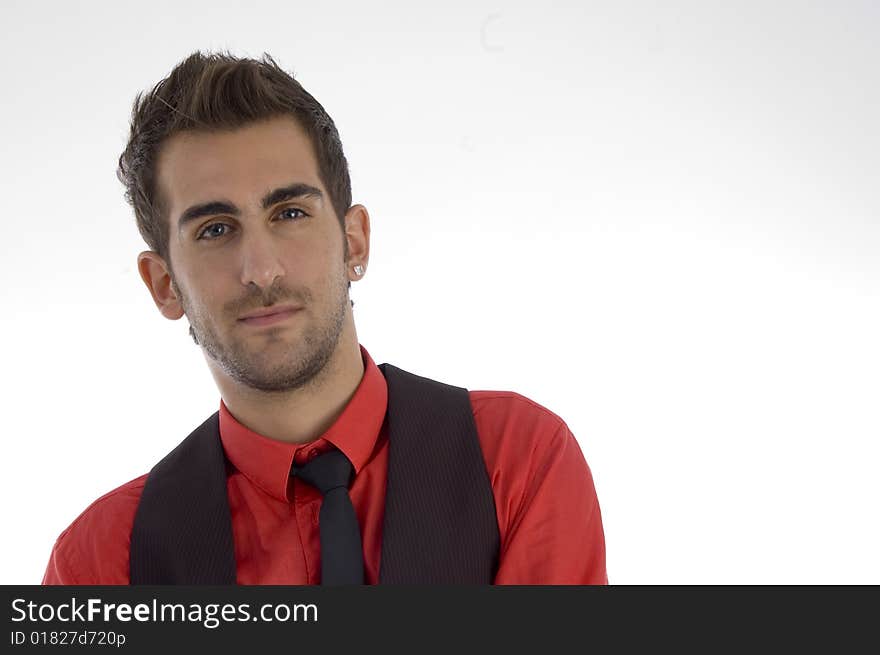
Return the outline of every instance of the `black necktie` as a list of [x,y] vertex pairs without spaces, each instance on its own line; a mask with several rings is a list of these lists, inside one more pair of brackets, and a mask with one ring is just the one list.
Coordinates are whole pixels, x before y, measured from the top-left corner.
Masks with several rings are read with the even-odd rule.
[[360,585],[364,584],[363,557],[359,524],[348,491],[348,484],[353,471],[351,463],[341,451],[334,449],[317,456],[302,467],[293,466],[291,473],[317,488],[323,495],[319,518],[321,553],[321,585]]

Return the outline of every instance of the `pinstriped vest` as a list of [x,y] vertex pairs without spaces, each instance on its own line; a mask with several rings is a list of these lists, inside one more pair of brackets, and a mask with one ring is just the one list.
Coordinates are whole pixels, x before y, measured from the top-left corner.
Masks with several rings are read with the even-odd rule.
[[[389,364],[379,365],[388,385],[387,425],[389,454],[379,584],[492,584],[497,567],[500,541],[493,494],[480,447],[467,390],[408,373]],[[236,567],[230,509],[227,496],[226,459],[219,433],[219,411],[211,416],[150,470],[137,510],[131,535],[130,584],[236,585]]]

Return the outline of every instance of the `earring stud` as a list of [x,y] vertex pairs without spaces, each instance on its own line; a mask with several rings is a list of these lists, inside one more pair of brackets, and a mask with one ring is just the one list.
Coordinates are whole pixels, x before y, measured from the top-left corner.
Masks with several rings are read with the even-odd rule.
[[363,266],[358,264],[354,266],[354,270],[355,274],[359,276],[363,275],[365,270]]

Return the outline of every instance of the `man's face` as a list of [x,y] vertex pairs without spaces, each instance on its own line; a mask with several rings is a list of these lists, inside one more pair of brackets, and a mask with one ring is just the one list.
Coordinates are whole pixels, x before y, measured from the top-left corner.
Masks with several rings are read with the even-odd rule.
[[[173,269],[171,285],[210,363],[241,384],[263,391],[285,391],[303,386],[321,372],[335,351],[347,320],[351,321],[343,233],[328,194],[319,177],[317,163],[308,137],[293,119],[284,116],[230,131],[214,133],[189,133],[174,135],[162,148],[157,165],[158,184],[170,223],[168,253]],[[241,319],[244,314],[278,304],[300,308],[286,319],[261,326]],[[276,191],[298,185],[315,190],[314,194],[285,197]],[[201,205],[196,218],[180,221]],[[230,207],[204,208],[207,203],[222,203]]]

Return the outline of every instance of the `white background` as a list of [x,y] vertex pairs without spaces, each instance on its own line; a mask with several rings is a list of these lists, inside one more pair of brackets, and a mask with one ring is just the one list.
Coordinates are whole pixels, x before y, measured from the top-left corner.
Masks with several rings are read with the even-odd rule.
[[372,218],[372,254],[366,278],[351,287],[360,341],[375,359],[463,387],[518,391],[560,415],[574,432],[594,474],[606,532],[611,583],[880,583],[877,470],[880,432],[880,281],[878,208],[880,10],[876,2],[560,2],[365,3],[213,2],[4,2],[0,11],[0,125],[2,129],[2,336],[3,464],[0,485],[4,537],[0,584],[39,584],[55,538],[98,496],[143,473],[219,406],[219,395],[185,322],[162,319],[135,269],[136,255],[144,248],[114,169],[127,137],[130,103],[194,50],[226,49],[255,58],[268,51],[326,107],[339,129],[351,167],[354,201],[366,205]]

